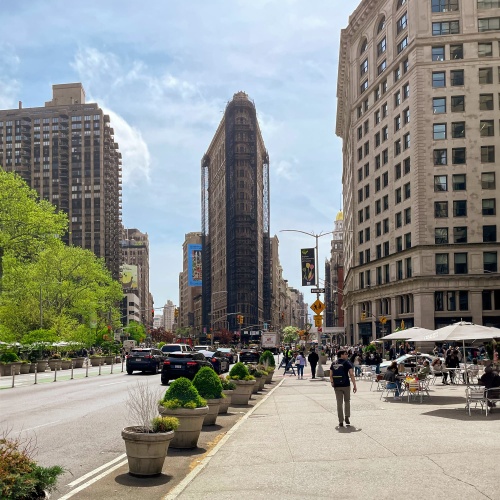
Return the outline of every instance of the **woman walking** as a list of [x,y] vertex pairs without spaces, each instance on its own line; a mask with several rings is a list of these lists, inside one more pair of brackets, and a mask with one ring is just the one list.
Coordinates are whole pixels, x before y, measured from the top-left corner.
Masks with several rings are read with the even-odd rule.
[[304,352],[302,351],[297,355],[296,360],[296,366],[298,373],[298,378],[303,380],[303,376],[304,368],[306,365],[306,359],[304,356]]

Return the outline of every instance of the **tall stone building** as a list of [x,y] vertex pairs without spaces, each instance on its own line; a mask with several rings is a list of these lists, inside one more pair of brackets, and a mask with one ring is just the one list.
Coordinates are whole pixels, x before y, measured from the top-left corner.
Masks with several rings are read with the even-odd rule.
[[435,329],[462,319],[485,325],[500,325],[500,281],[498,271],[498,224],[496,176],[499,171],[499,57],[500,3],[495,0],[363,0],[350,17],[348,27],[341,32],[337,95],[338,100],[336,134],[343,139],[344,243],[345,280],[343,294],[348,340],[368,342],[381,334],[380,316],[387,317],[386,334],[403,324]]
[[325,265],[325,303],[326,307],[325,322],[326,327],[344,327],[343,296],[343,238],[344,234],[343,225],[343,212],[339,211],[336,217],[331,245],[331,254]]
[[122,285],[127,293],[135,293],[139,296],[140,312],[140,318],[139,320],[142,324],[152,326],[153,322],[153,314],[152,316],[153,305],[149,290],[149,238],[147,233],[143,233],[139,230],[135,228],[122,228],[122,238],[120,243],[123,263],[125,265],[136,266],[137,270],[137,283],[133,288],[126,284]]
[[119,245],[121,217],[121,154],[114,139],[110,119],[96,103],[86,103],[84,90],[81,83],[52,85],[53,98],[42,107],[23,108],[20,100],[18,109],[0,110],[0,163],[6,171],[16,171],[40,196],[68,214],[69,230],[63,240],[68,244],[76,245],[94,252],[96,256],[103,258],[114,279],[119,279],[121,256]]
[[255,105],[244,92],[237,92],[228,104],[223,117],[208,149],[202,160],[202,235],[203,257],[203,292],[202,321],[205,328],[237,330],[236,315],[241,314],[244,318],[243,328],[253,327],[257,330],[270,316],[271,296],[270,281],[269,192],[269,160],[257,119]]

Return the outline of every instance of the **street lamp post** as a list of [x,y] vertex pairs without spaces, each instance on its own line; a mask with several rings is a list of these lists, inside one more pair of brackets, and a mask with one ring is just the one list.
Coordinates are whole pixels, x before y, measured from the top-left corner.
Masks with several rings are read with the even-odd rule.
[[[318,291],[316,295],[317,295],[317,300],[320,300],[319,285],[320,284],[319,271],[320,268],[319,263],[318,238],[328,235],[333,234],[333,231],[327,232],[322,232],[318,234],[314,233],[291,229],[286,229],[279,232],[295,232],[305,234],[315,238],[315,250],[316,264],[317,287]],[[323,368],[321,363],[318,363],[318,368],[316,374],[316,378],[310,380],[324,380],[324,373]],[[320,352],[321,337],[320,332],[317,332],[318,351]]]

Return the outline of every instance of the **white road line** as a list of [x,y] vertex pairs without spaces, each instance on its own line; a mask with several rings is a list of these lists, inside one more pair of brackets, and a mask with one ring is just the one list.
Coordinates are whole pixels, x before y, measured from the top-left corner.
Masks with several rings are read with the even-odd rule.
[[99,385],[100,387],[112,385],[127,383],[128,381],[127,379],[126,381],[114,382],[113,383],[101,384]]
[[125,460],[117,464],[113,467],[83,484],[74,490],[59,498],[59,500],[66,500],[70,498],[79,492],[85,489],[96,482],[112,472],[126,464],[127,464],[127,460]]
[[44,424],[30,428],[26,429],[23,429],[19,432],[25,432],[39,428],[50,425],[60,422],[62,420],[57,420],[59,421],[55,421]]
[[86,474],[78,479],[67,485],[68,486],[72,488],[75,486],[88,478],[93,476],[97,473],[106,468],[110,466],[114,463],[126,457],[126,454],[122,454],[109,462],[101,466]]

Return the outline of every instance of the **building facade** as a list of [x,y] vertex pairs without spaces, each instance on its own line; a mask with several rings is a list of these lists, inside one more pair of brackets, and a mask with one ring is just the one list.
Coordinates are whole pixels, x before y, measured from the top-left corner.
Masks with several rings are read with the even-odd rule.
[[[204,330],[226,328],[231,331],[247,328],[258,330],[270,317],[271,297],[271,287],[269,219],[269,160],[257,119],[255,105],[244,92],[237,92],[228,104],[221,122],[209,147],[202,160],[202,241],[203,253],[202,320]],[[236,325],[236,315],[243,315],[244,321],[242,325]]]
[[120,273],[121,255],[119,246],[121,217],[121,154],[114,139],[109,117],[94,103],[85,103],[85,91],[80,83],[53,85],[53,99],[45,103],[45,107],[23,108],[20,100],[18,109],[0,110],[0,163],[6,171],[15,171],[34,189],[39,193],[41,199],[47,200],[66,213],[69,219],[69,232],[64,238],[65,243],[88,249],[104,259],[114,279],[119,279]]
[[336,217],[331,245],[331,254],[325,265],[325,327],[344,327],[343,297],[343,239],[344,235],[343,222],[343,212],[339,211]]
[[[404,324],[434,329],[462,319],[481,324],[498,326],[500,322],[500,281],[498,273],[498,222],[496,180],[499,150],[499,55],[500,6],[497,0],[363,0],[349,19],[349,26],[341,32],[337,95],[338,100],[336,134],[343,139],[344,263],[345,274],[343,292],[347,340],[367,342]],[[382,315],[388,319],[384,329],[379,320]]]
[[173,327],[176,322],[175,313],[176,306],[171,300],[167,300],[163,308],[163,328],[167,331],[173,331]]

